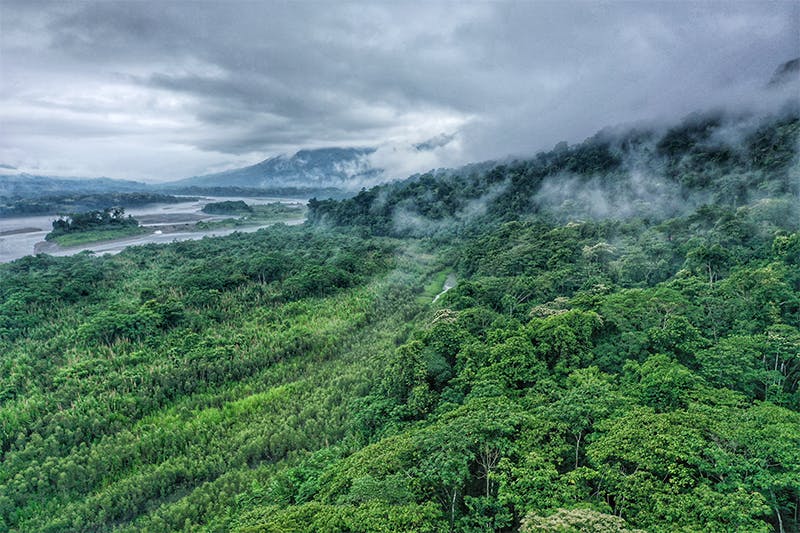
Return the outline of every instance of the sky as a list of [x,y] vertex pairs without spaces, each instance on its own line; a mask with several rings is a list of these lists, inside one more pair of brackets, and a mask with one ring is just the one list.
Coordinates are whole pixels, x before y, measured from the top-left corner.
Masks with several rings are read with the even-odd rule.
[[[605,126],[676,120],[692,111],[714,107],[769,107],[797,86],[765,92],[764,87],[779,64],[800,55],[800,1],[655,2],[468,2],[210,1],[49,2],[0,0],[0,171],[69,176],[106,176],[155,182],[235,168],[298,149],[337,146],[377,146],[372,163],[399,177],[420,171],[509,156],[530,156],[561,141],[580,142]],[[426,141],[427,150],[413,149]]]

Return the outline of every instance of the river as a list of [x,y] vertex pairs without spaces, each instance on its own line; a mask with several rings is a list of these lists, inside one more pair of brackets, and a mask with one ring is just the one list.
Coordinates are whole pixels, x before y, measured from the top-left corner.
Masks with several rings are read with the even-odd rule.
[[[241,200],[250,205],[256,205],[277,202],[306,204],[306,199],[226,197],[204,197],[201,199],[172,204],[157,204],[127,209],[125,214],[130,214],[139,220],[142,225],[149,227],[194,223],[200,220],[213,220],[231,217],[210,215],[200,212],[207,203],[229,200]],[[58,215],[45,215],[4,218],[0,218],[0,263],[7,262],[32,254],[37,243],[43,242],[45,236],[52,228],[52,223]],[[194,240],[209,236],[221,236],[236,232],[253,232],[265,226],[252,226],[239,228],[202,231],[184,231],[148,234],[110,241],[66,248],[48,252],[52,255],[72,255],[89,249],[97,253],[117,253],[129,246],[153,243],[166,243],[183,240]],[[285,222],[289,224],[301,224],[304,219],[298,219]]]

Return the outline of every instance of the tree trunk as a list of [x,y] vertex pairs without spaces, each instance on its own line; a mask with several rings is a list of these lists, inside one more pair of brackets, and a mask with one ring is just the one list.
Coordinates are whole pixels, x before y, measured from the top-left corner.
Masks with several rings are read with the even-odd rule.
[[458,489],[454,488],[453,490],[451,503],[450,516],[450,533],[454,533],[454,525],[455,507]]

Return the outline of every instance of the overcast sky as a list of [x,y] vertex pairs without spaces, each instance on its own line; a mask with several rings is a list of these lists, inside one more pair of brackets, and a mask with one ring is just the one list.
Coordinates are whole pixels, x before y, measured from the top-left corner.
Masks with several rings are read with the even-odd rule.
[[[563,140],[579,142],[604,126],[633,121],[676,118],[713,105],[767,105],[771,98],[762,89],[778,65],[800,54],[800,2],[489,2],[208,2],[41,2],[0,0],[0,163],[28,172],[55,175],[106,176],[154,181],[195,175],[253,163],[279,153],[324,146],[380,146],[376,162],[399,174],[510,155],[530,155]],[[411,145],[437,137],[442,145],[422,153],[410,149]]]

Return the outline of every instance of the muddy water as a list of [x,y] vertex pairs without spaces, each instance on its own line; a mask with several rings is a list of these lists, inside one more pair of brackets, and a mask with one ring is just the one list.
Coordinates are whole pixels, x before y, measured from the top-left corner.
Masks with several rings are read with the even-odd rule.
[[[230,217],[208,215],[200,211],[209,202],[229,200],[242,200],[251,205],[265,204],[273,202],[294,203],[307,203],[302,199],[226,197],[205,197],[198,201],[190,201],[174,204],[155,204],[148,206],[126,209],[126,213],[133,215],[145,226],[152,227],[181,224],[191,224],[201,220],[210,220]],[[56,215],[0,218],[0,262],[9,262],[24,256],[33,254],[36,245],[43,242],[45,236],[52,228],[52,221],[56,219]],[[129,246],[153,243],[167,243],[178,240],[194,240],[209,236],[227,235],[235,231],[246,232],[256,231],[263,225],[243,228],[190,232],[155,233],[106,242],[48,251],[51,255],[72,255],[89,249],[98,253],[117,253]],[[292,220],[287,224],[299,224],[304,220]]]

